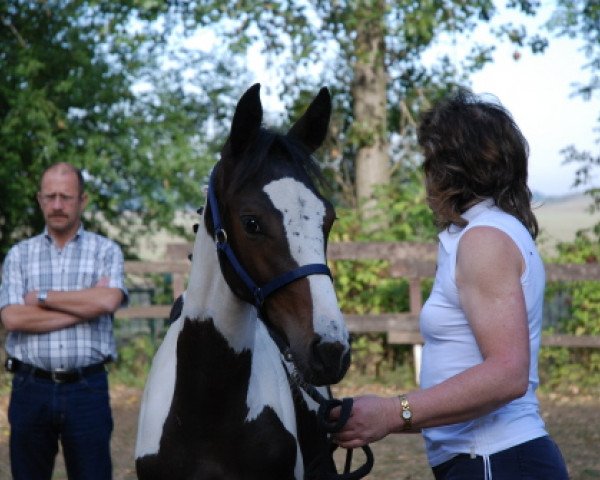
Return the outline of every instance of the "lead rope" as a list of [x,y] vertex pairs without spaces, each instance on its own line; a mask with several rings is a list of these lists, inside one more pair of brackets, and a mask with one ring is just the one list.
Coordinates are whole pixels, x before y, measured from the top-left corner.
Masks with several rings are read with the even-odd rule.
[[[334,450],[330,449],[331,443],[331,434],[339,432],[347,422],[350,417],[353,404],[353,398],[345,398],[341,400],[332,398],[328,399],[323,396],[314,386],[306,382],[296,368],[290,351],[287,348],[283,353],[285,360],[292,364],[291,371],[286,367],[291,379],[296,386],[302,390],[314,400],[319,406],[317,417],[319,424],[328,435],[329,442],[328,449],[332,454]],[[369,445],[361,447],[365,454],[366,458],[365,463],[354,471],[350,471],[351,468],[353,449],[347,449],[343,474],[331,474],[327,473],[320,479],[325,480],[360,480],[370,473],[374,463],[374,459],[372,451]],[[341,409],[339,418],[333,422],[329,420],[329,416],[332,410],[337,407]]]

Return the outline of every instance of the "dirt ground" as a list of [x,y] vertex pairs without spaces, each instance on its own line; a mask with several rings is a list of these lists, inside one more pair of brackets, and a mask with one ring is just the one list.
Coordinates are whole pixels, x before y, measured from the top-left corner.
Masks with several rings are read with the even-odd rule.
[[[600,399],[583,396],[563,397],[543,395],[540,399],[543,413],[548,429],[560,446],[566,459],[572,480],[583,480],[600,479]],[[433,478],[426,462],[421,435],[395,435],[372,445],[376,465],[367,480],[427,480]],[[133,463],[133,453],[138,412],[141,390],[118,385],[111,387],[111,397],[115,427],[112,440],[112,446],[115,480],[131,480],[136,478]],[[8,425],[6,419],[6,409],[8,400],[7,395],[0,397],[0,479],[10,479],[7,442],[8,438]],[[364,392],[387,392],[380,386],[366,386],[359,389],[348,387],[338,387],[334,392],[337,398]],[[66,479],[64,466],[59,455],[53,479]],[[354,454],[356,464],[363,461],[363,453],[357,450]],[[336,458],[341,463],[343,459],[343,451]]]

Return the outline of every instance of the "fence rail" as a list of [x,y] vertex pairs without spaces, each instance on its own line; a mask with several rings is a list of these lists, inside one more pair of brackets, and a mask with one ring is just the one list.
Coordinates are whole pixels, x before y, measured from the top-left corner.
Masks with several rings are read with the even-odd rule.
[[[385,260],[389,262],[389,277],[394,278],[405,278],[409,285],[409,312],[377,314],[345,314],[346,322],[350,331],[356,333],[376,332],[387,334],[388,343],[419,345],[423,343],[418,326],[418,317],[423,301],[421,291],[421,281],[435,275],[435,261],[437,246],[432,243],[388,242],[370,243],[347,242],[330,244],[328,248],[328,260]],[[126,262],[125,267],[126,274],[137,276],[147,274],[170,274],[172,279],[173,299],[183,292],[186,278],[190,267],[188,256],[192,250],[192,244],[172,244],[167,247],[166,257],[170,261],[158,262]],[[551,282],[588,280],[600,282],[600,264],[546,264],[547,280]],[[600,336],[580,336],[561,334],[543,334],[542,344],[548,346],[559,346],[575,348],[600,348]],[[116,317],[122,319],[150,318],[167,319],[171,305],[151,305],[149,306],[134,306],[116,311]]]

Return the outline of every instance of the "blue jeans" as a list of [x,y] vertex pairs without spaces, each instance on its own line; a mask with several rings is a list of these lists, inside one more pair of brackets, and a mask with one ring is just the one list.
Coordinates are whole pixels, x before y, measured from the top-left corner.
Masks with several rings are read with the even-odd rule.
[[59,440],[62,446],[68,477],[74,480],[110,480],[112,476],[112,466],[110,454],[110,441],[113,425],[109,396],[107,375],[104,371],[90,375],[74,383],[57,384],[50,380],[37,378],[32,375],[16,372],[13,377],[12,390],[8,413],[10,425],[10,457],[13,480],[51,480]]
[[[490,462],[493,480],[568,480],[569,476],[562,456],[559,449],[553,440],[547,435],[490,455]],[[460,454],[448,461],[432,468],[436,480],[485,480],[485,469],[483,457],[479,456],[472,457],[467,454]]]

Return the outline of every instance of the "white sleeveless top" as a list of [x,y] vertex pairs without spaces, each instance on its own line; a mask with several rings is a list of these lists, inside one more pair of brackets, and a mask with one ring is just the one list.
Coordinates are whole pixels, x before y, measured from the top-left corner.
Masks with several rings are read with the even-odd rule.
[[431,294],[423,307],[420,317],[420,327],[424,342],[420,383],[422,388],[429,388],[484,361],[469,324],[461,308],[455,279],[456,257],[459,240],[466,231],[476,226],[489,226],[497,228],[510,236],[521,252],[525,263],[525,270],[521,278],[528,318],[531,356],[528,389],[525,395],[482,417],[466,422],[423,430],[430,466],[436,466],[461,453],[481,455],[485,458],[494,453],[547,434],[539,409],[538,401],[535,392],[538,384],[537,359],[540,344],[545,277],[544,267],[533,240],[524,225],[514,217],[502,211],[489,199],[470,208],[463,216],[470,223],[463,229],[453,226],[440,233],[436,276]]

